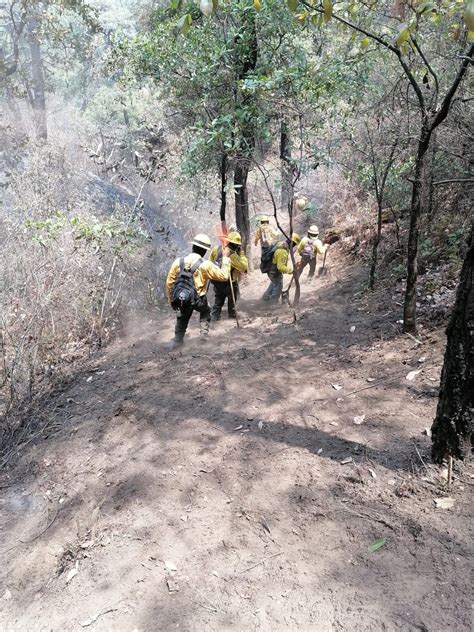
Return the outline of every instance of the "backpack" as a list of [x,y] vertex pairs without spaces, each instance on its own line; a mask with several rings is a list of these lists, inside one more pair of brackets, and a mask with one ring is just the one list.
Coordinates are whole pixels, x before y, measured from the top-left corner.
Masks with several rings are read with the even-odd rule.
[[272,246],[269,246],[262,248],[261,260],[260,265],[260,269],[262,273],[266,273],[270,272],[274,265],[272,259],[273,261],[273,256],[277,248],[277,244]]
[[310,239],[308,239],[304,246],[303,252],[302,253],[302,257],[306,259],[312,259],[316,256],[315,255],[313,244],[313,241]]
[[171,307],[176,310],[187,308],[194,308],[199,299],[195,286],[193,276],[197,269],[202,265],[203,261],[200,257],[188,271],[184,268],[184,257],[179,259],[180,271],[172,289],[171,296]]

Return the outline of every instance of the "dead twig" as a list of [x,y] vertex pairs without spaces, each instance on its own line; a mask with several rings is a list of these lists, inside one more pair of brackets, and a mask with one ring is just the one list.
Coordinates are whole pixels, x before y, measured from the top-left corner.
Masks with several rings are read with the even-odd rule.
[[453,457],[449,455],[448,460],[448,466],[447,485],[448,489],[450,488],[452,483],[453,465]]
[[427,466],[422,457],[420,452],[417,447],[415,442],[413,442],[415,449],[419,458],[427,473],[430,474],[430,472]]
[[241,574],[249,571],[262,564],[271,559],[281,555],[283,554],[283,551],[276,553],[265,558],[261,560],[253,565],[246,568],[238,572]]
[[41,531],[33,537],[29,539],[25,540],[24,540],[20,538],[19,541],[20,542],[24,544],[30,543],[34,541],[44,534],[53,524],[55,521],[59,513],[59,509],[57,509],[53,517],[42,531]]
[[347,512],[351,514],[366,520],[373,521],[380,523],[392,530],[396,531],[395,527],[382,518],[376,516],[372,516],[367,514],[363,514],[352,510],[345,506],[341,504],[341,508]]

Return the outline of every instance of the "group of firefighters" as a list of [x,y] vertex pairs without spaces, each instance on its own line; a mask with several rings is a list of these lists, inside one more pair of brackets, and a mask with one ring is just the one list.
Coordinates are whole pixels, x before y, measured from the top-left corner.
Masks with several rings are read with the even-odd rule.
[[[224,245],[211,247],[211,240],[206,234],[197,234],[192,241],[192,252],[186,256],[175,260],[170,268],[166,282],[166,294],[168,302],[177,312],[177,317],[173,347],[180,347],[183,343],[188,324],[194,310],[200,314],[200,328],[201,340],[207,340],[211,322],[220,320],[223,307],[227,299],[229,318],[236,318],[236,301],[239,295],[239,274],[248,272],[248,261],[242,248],[241,234],[233,226],[225,238]],[[328,247],[319,238],[319,231],[316,225],[310,226],[306,236],[302,238],[296,233],[292,233],[291,237],[283,241],[278,240],[279,234],[270,224],[270,218],[262,215],[255,236],[254,245],[261,245],[262,253],[260,270],[268,275],[270,283],[262,297],[264,301],[278,302],[282,294],[284,274],[293,275],[293,268],[290,259],[290,249],[300,256],[295,273],[300,276],[306,266],[309,265],[308,282],[314,277],[318,254],[323,255]],[[210,308],[207,298],[207,292],[211,281],[214,288],[214,305]],[[203,258],[211,250],[208,260]]]

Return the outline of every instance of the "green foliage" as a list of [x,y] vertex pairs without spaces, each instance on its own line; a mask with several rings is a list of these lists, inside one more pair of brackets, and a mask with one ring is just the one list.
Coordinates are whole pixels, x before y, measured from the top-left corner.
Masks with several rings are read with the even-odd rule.
[[142,230],[137,221],[126,221],[113,217],[107,220],[100,220],[94,217],[78,215],[70,217],[58,210],[51,218],[37,220],[29,219],[25,221],[25,228],[32,238],[33,242],[45,248],[53,241],[58,241],[64,232],[70,232],[73,239],[88,246],[92,246],[97,251],[110,251],[118,255],[123,252],[132,253],[145,241],[150,239],[148,234]]

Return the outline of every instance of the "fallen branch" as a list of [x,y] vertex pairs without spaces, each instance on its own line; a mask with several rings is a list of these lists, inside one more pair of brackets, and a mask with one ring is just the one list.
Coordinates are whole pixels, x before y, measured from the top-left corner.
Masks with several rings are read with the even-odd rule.
[[20,538],[19,541],[20,542],[24,544],[33,542],[46,532],[53,524],[55,521],[59,513],[59,509],[57,509],[53,517],[43,530],[30,539],[24,540]]
[[271,559],[281,555],[283,554],[283,551],[281,551],[265,558],[251,566],[246,568],[241,571],[239,571],[239,574],[247,572],[262,564]]
[[363,514],[353,511],[347,507],[341,504],[341,508],[347,512],[358,517],[371,521],[374,521],[382,524],[394,531],[396,531],[395,527],[382,518],[372,516],[367,514]]

